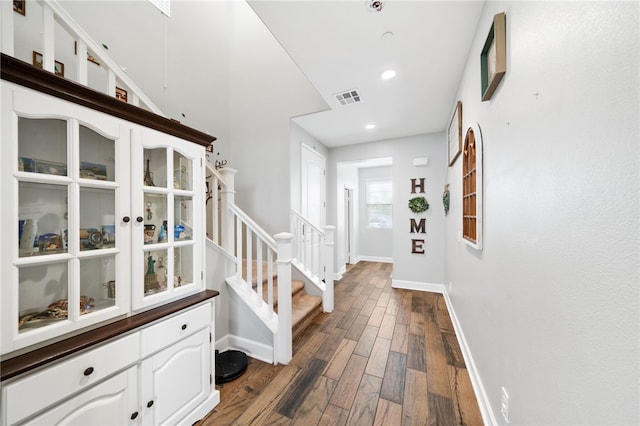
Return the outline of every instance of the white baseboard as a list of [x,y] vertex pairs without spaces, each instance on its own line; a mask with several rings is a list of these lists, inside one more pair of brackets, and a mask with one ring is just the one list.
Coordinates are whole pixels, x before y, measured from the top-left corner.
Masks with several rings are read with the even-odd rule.
[[498,425],[492,408],[473,358],[454,308],[447,292],[445,290],[443,294],[452,322],[463,356],[470,378],[483,420],[485,425]]
[[400,288],[404,289],[421,291],[425,291],[444,294],[446,291],[445,285],[441,284],[428,283],[400,280],[392,279],[392,288]]
[[385,263],[393,263],[393,258],[389,257],[385,257],[365,256],[359,256],[355,258],[355,263],[362,261],[378,262]]
[[273,364],[273,347],[237,336],[229,334],[217,340],[216,341],[215,346],[216,350],[223,352],[227,350],[238,350],[243,352],[252,358],[269,363]]

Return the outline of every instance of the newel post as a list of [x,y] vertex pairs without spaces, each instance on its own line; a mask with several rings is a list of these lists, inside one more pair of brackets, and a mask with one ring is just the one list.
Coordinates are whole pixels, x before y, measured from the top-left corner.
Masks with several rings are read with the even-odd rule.
[[336,226],[328,225],[324,227],[325,233],[324,246],[325,272],[325,291],[323,294],[323,312],[332,312],[334,307],[334,269],[335,247],[334,238]]
[[277,286],[278,304],[278,327],[276,343],[277,345],[276,351],[277,361],[282,364],[287,364],[292,358],[292,313],[291,290],[291,274],[292,252],[292,245],[293,235],[289,233],[280,233],[273,236],[277,243],[277,272],[278,282]]
[[234,236],[234,219],[229,209],[229,206],[233,205],[235,196],[234,176],[237,172],[236,170],[229,168],[223,168],[219,170],[224,180],[224,184],[221,188],[221,206],[220,213],[221,235],[221,243],[222,247],[231,253],[235,253]]

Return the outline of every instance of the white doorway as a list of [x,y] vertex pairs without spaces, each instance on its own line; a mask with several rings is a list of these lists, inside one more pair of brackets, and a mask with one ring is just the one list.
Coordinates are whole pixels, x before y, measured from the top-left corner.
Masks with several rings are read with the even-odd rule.
[[344,191],[344,204],[345,210],[344,214],[345,222],[344,226],[345,228],[345,259],[347,264],[352,264],[353,242],[353,234],[354,192],[352,188],[345,186]]
[[301,156],[301,209],[300,214],[318,228],[323,229],[326,223],[326,158],[306,145],[302,143]]

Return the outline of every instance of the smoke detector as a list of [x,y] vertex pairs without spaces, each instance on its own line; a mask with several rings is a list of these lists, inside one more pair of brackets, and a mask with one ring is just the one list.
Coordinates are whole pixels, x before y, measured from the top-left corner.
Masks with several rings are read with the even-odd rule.
[[339,93],[334,95],[339,103],[343,106],[350,104],[357,103],[361,101],[360,95],[356,89],[352,89],[344,92]]
[[375,13],[381,12],[382,8],[383,9],[384,5],[383,1],[379,0],[365,0],[365,5],[366,9],[370,12]]

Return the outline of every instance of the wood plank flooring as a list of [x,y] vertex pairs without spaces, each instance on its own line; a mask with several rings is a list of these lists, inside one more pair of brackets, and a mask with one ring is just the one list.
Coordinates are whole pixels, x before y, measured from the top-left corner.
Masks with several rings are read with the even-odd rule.
[[482,425],[482,420],[462,354],[442,295],[391,288],[390,274],[392,265],[372,262],[360,262],[350,268],[335,286],[335,309],[333,313],[319,315],[305,332],[294,341],[293,358],[288,366],[268,364],[251,359],[246,373],[235,381],[217,386],[221,393],[221,403],[200,422],[200,426],[233,425]]

